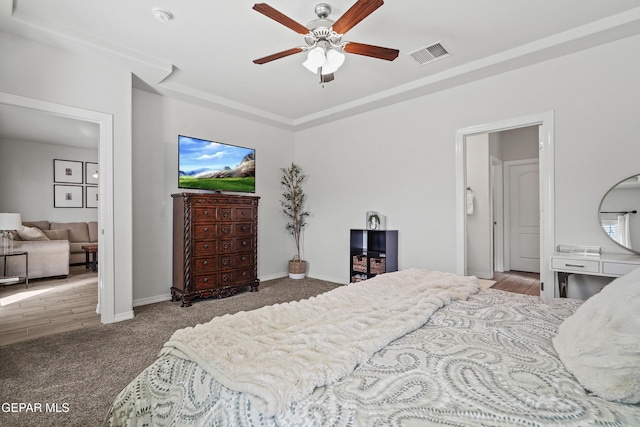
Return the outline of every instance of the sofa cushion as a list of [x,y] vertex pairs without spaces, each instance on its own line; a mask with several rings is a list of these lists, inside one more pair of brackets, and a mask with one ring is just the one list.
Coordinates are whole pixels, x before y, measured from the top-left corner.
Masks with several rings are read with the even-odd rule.
[[35,241],[50,240],[43,232],[43,231],[36,227],[30,227],[22,225],[20,229],[16,230],[18,235],[22,240],[27,241]]
[[89,234],[88,227],[86,222],[78,222],[56,223],[52,222],[50,225],[50,230],[59,229],[68,229],[69,237],[69,242],[89,242]]
[[98,240],[98,222],[96,221],[87,222],[88,226],[90,242],[97,242]]
[[67,229],[57,229],[53,230],[42,230],[42,231],[49,239],[50,240],[69,240],[69,230]]
[[46,230],[50,229],[50,222],[46,220],[41,220],[43,221],[32,221],[28,222],[24,220],[22,224],[29,227],[35,227],[40,229],[41,230]]

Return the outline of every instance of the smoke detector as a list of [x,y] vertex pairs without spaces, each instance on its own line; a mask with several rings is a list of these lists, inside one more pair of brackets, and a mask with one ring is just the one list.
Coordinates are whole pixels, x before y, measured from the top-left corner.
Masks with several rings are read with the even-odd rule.
[[173,17],[172,13],[165,9],[159,8],[154,8],[152,11],[154,15],[157,20],[163,23],[165,23],[173,19]]

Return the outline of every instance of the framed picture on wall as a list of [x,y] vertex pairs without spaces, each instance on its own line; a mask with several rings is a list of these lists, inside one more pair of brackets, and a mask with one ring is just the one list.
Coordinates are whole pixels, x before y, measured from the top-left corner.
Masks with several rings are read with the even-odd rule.
[[97,208],[98,206],[98,187],[96,186],[86,186],[85,188],[86,196],[85,194],[86,205],[85,203],[86,208]]
[[54,182],[59,183],[72,183],[83,184],[83,162],[66,160],[54,159]]
[[85,162],[85,182],[86,184],[90,184],[97,185],[98,183],[98,164],[96,163],[89,162]]
[[54,208],[83,208],[83,186],[79,185],[54,185]]

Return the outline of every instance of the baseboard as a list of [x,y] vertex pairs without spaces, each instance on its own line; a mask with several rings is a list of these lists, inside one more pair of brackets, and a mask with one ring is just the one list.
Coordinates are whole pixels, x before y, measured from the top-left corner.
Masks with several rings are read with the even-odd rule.
[[[134,307],[168,301],[172,300],[171,299],[171,293],[167,294],[159,295],[151,297],[137,299],[133,300],[133,307]],[[260,276],[259,279],[261,282],[283,278],[288,276],[288,272],[282,272],[264,276]],[[312,275],[308,275],[309,278],[311,278],[342,284],[346,284],[342,279],[326,276]],[[130,317],[133,318],[133,315]]]
[[280,272],[282,273],[277,273],[269,275],[264,276],[260,276],[259,278],[260,282],[265,281],[278,279],[289,276],[287,272]]
[[[345,279],[328,276],[318,275],[314,275],[308,274],[307,277],[315,279],[327,281],[340,284],[347,284],[349,283],[343,280]],[[270,274],[272,275],[263,276],[259,277],[260,281],[265,281],[278,279],[288,277],[288,272],[279,272],[281,273]]]
[[167,294],[159,295],[151,297],[144,298],[138,299],[133,300],[133,307],[134,307],[151,304],[168,301],[172,300],[171,299],[171,294],[169,293]]
[[131,311],[118,314],[119,315],[114,316],[113,323],[118,322],[126,320],[129,320],[134,318],[134,313],[132,309]]
[[346,285],[350,283],[343,278],[339,278],[330,276],[328,276],[311,274],[307,276],[310,278],[326,281],[343,285]]
[[492,280],[492,277],[490,273],[490,272],[469,271],[468,271],[467,272],[467,276],[474,276],[480,279]]

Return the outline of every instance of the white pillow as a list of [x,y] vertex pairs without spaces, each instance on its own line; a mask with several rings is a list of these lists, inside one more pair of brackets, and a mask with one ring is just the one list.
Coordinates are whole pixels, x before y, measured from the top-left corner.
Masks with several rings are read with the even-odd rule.
[[584,388],[607,400],[635,404],[640,402],[640,267],[613,281],[599,293],[591,297],[560,325],[558,334],[553,340],[553,344],[562,362]]
[[20,238],[25,241],[34,241],[49,240],[49,238],[39,229],[35,227],[29,227],[22,225],[20,229],[16,230]]

